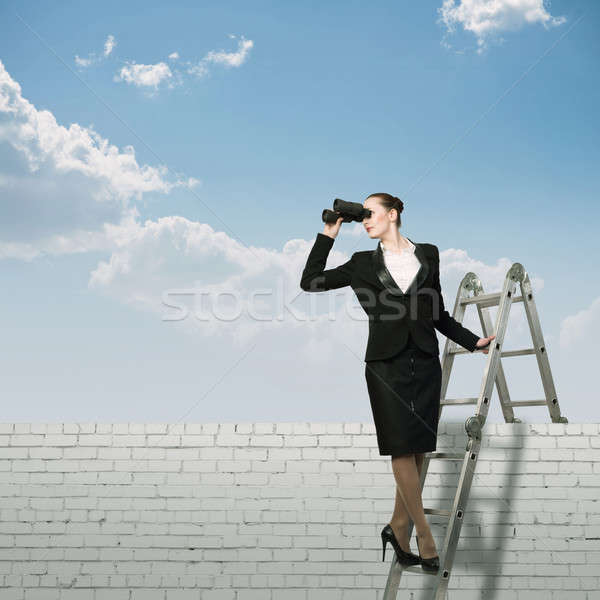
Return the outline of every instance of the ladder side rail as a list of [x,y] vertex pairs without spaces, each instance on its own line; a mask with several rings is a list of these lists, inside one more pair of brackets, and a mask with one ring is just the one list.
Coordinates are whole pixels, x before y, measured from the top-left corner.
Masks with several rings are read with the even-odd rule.
[[[453,534],[457,539],[461,528],[456,523],[457,512],[456,507],[458,500],[462,495],[457,491],[454,498],[453,505],[447,525],[445,538],[442,546],[442,550],[438,552],[440,556],[440,568],[436,578],[436,584],[434,588],[434,598],[445,599],[454,557],[453,551],[448,552],[448,543],[452,547]],[[462,325],[467,304],[465,300],[469,299],[469,291],[476,293],[480,290],[480,282],[474,273],[469,272],[462,279],[458,289],[452,314],[453,318]],[[453,341],[446,338],[442,360],[442,383],[440,397],[439,421],[444,407],[441,402],[446,396],[447,390],[454,361],[455,351],[459,346]],[[470,444],[467,444],[461,470],[460,481],[463,486],[468,478],[470,455],[469,448]],[[421,475],[421,490],[424,486],[430,459],[426,456],[423,463],[423,469]],[[409,525],[412,531],[412,521]]]
[[551,416],[552,422],[567,423],[566,417],[562,417],[549,362],[547,350],[544,340],[531,284],[528,274],[526,272],[521,285],[521,292],[524,299],[524,308],[531,332],[532,339],[538,366],[541,378],[547,405]]
[[[501,360],[501,353],[500,353],[495,381],[497,391],[504,420],[508,423],[515,422],[514,410],[511,404],[510,394]],[[486,338],[494,333],[494,328],[489,310],[489,308],[484,308],[477,304],[478,312],[483,333]]]
[[399,586],[403,571],[403,566],[398,561],[394,551],[394,555],[390,567],[382,600],[396,600]]
[[[450,377],[454,361],[454,355],[450,350],[457,345],[450,338],[446,338],[441,359],[442,375],[441,389],[440,396],[440,400],[445,398]],[[466,306],[461,300],[469,298],[469,291],[473,277],[473,273],[467,273],[463,278],[458,288],[453,309],[452,316],[458,323],[462,324],[464,317]],[[440,404],[439,415],[440,420],[443,408]]]
[[448,586],[471,486],[481,441],[481,430],[488,413],[491,395],[500,363],[500,352],[510,313],[511,301],[516,285],[514,281],[507,275],[500,298],[495,330],[496,336],[488,351],[488,356],[479,394],[475,416],[468,420],[466,424],[469,437],[466,454],[463,463],[457,489],[440,557],[440,570],[437,575],[437,585],[433,600],[444,600]]
[[440,555],[440,567],[436,577],[436,583],[432,600],[445,600],[462,526],[467,505],[480,447],[480,436],[468,439],[465,457],[462,464],[456,493],[454,499],[444,541]]
[[510,269],[504,283],[497,314],[496,323],[494,331],[496,336],[489,346],[488,354],[481,385],[475,416],[479,419],[481,427],[483,427],[489,408],[490,401],[500,362],[500,356],[509,317],[512,297],[516,288],[516,284],[510,276]]

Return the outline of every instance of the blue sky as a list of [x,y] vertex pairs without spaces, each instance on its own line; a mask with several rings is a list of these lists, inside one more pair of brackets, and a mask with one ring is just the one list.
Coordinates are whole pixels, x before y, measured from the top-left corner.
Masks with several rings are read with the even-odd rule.
[[[5,420],[40,421],[368,421],[371,417],[363,371],[367,324],[343,309],[354,304],[350,289],[311,300],[298,289],[299,274],[321,223],[320,214],[337,197],[359,202],[372,192],[387,191],[404,200],[403,233],[415,241],[434,243],[441,249],[443,295],[451,311],[460,279],[468,270],[478,273],[486,290],[499,289],[510,263],[522,262],[532,279],[562,410],[572,423],[600,419],[592,368],[597,364],[594,334],[600,330],[600,284],[592,258],[598,255],[599,70],[598,7],[594,2],[496,2],[496,13],[487,1],[437,2],[320,2],[118,3],[86,4],[63,2],[49,10],[34,2],[3,2],[0,9],[0,272],[4,284],[2,373],[6,398]],[[236,293],[240,299],[265,288],[280,288],[303,316],[315,301],[315,319],[305,322],[285,311],[282,319],[163,320],[171,312],[161,301],[166,290]],[[514,399],[542,397],[533,356],[505,366]],[[341,264],[352,252],[376,247],[361,229],[344,225],[327,266]],[[453,395],[478,391],[485,358],[467,357],[455,369]],[[516,307],[509,339],[515,348],[528,345],[521,307]],[[519,414],[528,421],[549,420],[537,407]],[[464,322],[480,334],[473,314]],[[502,419],[493,405],[490,420]],[[336,319],[328,319],[330,299]]]

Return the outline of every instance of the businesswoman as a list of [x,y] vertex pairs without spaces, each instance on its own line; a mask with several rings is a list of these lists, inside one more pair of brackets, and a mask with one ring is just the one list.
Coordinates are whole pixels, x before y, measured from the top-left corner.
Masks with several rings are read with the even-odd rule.
[[[386,542],[391,542],[399,561],[404,565],[421,564],[423,569],[432,572],[439,570],[439,561],[433,536],[424,514],[420,484],[420,474],[425,452],[436,450],[441,388],[441,368],[436,330],[471,352],[478,350],[488,353],[486,348],[495,336],[481,338],[460,324],[445,310],[439,280],[439,251],[435,245],[415,242],[400,234],[403,201],[385,192],[369,195],[362,206],[370,211],[362,223],[370,238],[379,240],[376,250],[355,252],[349,261],[337,268],[325,270],[327,257],[341,226],[342,217],[334,224],[325,224],[323,233],[318,233],[302,274],[300,286],[304,291],[317,292],[351,286],[368,317],[369,333],[365,357],[365,374],[380,455],[390,455],[396,486],[395,507],[390,521],[381,532],[384,559]],[[418,556],[410,552],[409,519],[415,524]]]

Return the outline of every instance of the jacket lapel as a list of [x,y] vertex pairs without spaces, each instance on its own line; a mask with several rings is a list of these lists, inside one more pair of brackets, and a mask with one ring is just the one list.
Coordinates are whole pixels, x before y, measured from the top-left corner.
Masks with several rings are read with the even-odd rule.
[[372,253],[372,261],[375,272],[383,286],[395,295],[406,296],[415,291],[420,287],[426,278],[429,272],[429,268],[427,259],[421,245],[407,238],[415,245],[415,254],[421,265],[416,275],[405,293],[399,288],[386,266],[380,241],[377,247]]

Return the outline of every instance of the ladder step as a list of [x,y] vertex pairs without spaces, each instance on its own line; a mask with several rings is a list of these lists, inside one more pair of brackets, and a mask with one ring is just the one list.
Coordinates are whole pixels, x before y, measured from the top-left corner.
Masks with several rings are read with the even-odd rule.
[[[475,304],[483,308],[499,305],[502,292],[496,292],[498,293],[482,294],[471,297],[461,298],[459,301],[460,304],[465,305]],[[512,302],[523,302],[523,295],[520,296],[515,296],[512,298]]]
[[402,566],[402,570],[405,571],[416,573],[420,574],[437,576],[438,574],[439,573],[425,571],[421,566],[422,565],[412,565],[408,566]]
[[440,404],[442,405],[460,405],[473,404],[477,404],[479,398],[478,397],[474,398],[469,398],[447,399],[443,399]]
[[528,355],[535,354],[536,352],[535,348],[528,348],[526,349],[516,350],[502,351],[500,354],[501,357],[519,356],[524,355]]
[[[500,354],[501,357],[506,357],[526,355],[531,355],[536,353],[535,348],[528,348],[526,349],[501,351]],[[481,353],[477,351],[471,352],[464,348],[456,346],[448,351],[448,354],[456,355],[461,354],[478,354]]]
[[464,348],[454,345],[454,347],[451,346],[448,352],[449,356],[451,353],[452,355],[463,354],[472,354],[470,351]]
[[424,508],[424,513],[427,514],[442,516],[449,518],[451,514],[452,513],[448,510],[440,509],[428,508]]
[[547,405],[547,402],[544,398],[543,400],[533,400],[513,401],[507,404],[510,406],[538,406]]
[[432,458],[440,459],[459,460],[463,460],[465,456],[465,453],[458,453],[440,452],[434,451],[436,452],[429,452],[425,453],[425,458],[431,459]]

